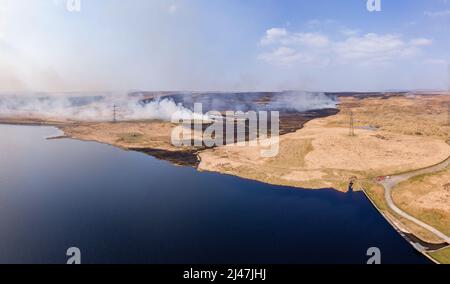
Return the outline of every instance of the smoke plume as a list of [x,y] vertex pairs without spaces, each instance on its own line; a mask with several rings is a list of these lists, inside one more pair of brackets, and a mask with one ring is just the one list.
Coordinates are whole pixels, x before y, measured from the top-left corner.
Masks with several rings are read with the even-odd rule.
[[142,97],[138,96],[100,95],[83,96],[65,95],[53,95],[49,96],[29,95],[5,95],[0,97],[0,117],[7,118],[30,118],[54,120],[83,121],[110,121],[114,119],[114,111],[116,120],[139,120],[150,119],[170,121],[172,119],[200,119],[190,110],[175,102],[171,99],[163,98],[153,100],[147,103],[142,103]]
[[82,94],[42,94],[0,95],[0,118],[29,118],[53,120],[82,121],[110,121],[114,119],[126,121],[135,120],[162,120],[167,121],[184,119],[209,120],[206,115],[193,113],[194,103],[201,103],[203,107],[203,112],[213,111],[260,111],[265,110],[269,111],[278,110],[303,111],[316,109],[335,108],[338,101],[333,97],[322,93],[288,92],[276,93],[175,93],[171,95],[161,96],[150,94],[145,95],[141,93],[129,95],[107,94],[92,94],[88,95]]

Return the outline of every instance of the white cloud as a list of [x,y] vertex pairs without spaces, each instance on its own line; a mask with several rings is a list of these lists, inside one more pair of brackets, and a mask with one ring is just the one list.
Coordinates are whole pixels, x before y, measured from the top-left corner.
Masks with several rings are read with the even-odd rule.
[[358,36],[356,35],[360,34],[360,30],[356,29],[342,28],[339,32],[345,36]]
[[169,14],[175,14],[178,10],[178,6],[175,4],[173,4],[169,6],[168,10]]
[[328,45],[329,41],[328,37],[325,36],[319,33],[298,33],[293,36],[293,42],[307,46],[314,47],[324,47]]
[[351,37],[341,42],[337,42],[335,45],[335,51],[338,59],[346,62],[350,61],[354,61],[366,63],[375,62],[385,62],[406,55],[411,55],[413,51],[410,46],[405,43],[400,36],[387,34],[388,35],[379,35],[374,33],[370,33],[360,37]]
[[403,25],[406,27],[413,27],[417,25],[417,22],[413,21],[408,21],[410,22],[405,22]]
[[332,40],[327,36],[320,33],[304,33],[300,32],[294,33],[282,28],[275,28],[267,31],[260,43],[263,48],[269,46],[271,47],[271,51],[266,51],[260,54],[259,59],[276,65],[291,65],[297,63],[307,63],[319,65],[338,64],[338,65],[353,64],[367,65],[372,64],[384,64],[391,63],[397,60],[411,59],[421,54],[422,48],[433,44],[432,40],[425,38],[404,39],[402,35],[368,33],[360,36],[358,30],[350,30],[346,33],[341,31],[341,40]]
[[279,42],[283,39],[288,36],[288,33],[286,29],[282,28],[272,28],[266,31],[266,35],[261,39],[261,45],[266,45],[275,44]]
[[333,19],[314,19],[307,22],[307,27],[314,29],[319,28],[327,27],[328,26],[335,25],[338,23]]
[[423,38],[416,38],[418,39],[414,39],[410,41],[410,44],[416,46],[423,46],[432,45],[433,41],[429,39]]
[[423,63],[433,65],[447,65],[448,63],[448,61],[444,59],[432,58],[428,58],[430,59],[425,59],[423,62]]
[[5,4],[1,3],[3,4],[0,4],[0,41],[4,40],[5,35],[4,34],[4,30],[6,29],[5,16],[5,12],[6,14],[8,10],[6,5],[5,7]]
[[272,45],[276,44],[287,45],[301,45],[315,47],[326,47],[329,43],[329,38],[319,33],[289,33],[286,29],[282,28],[273,28],[266,31],[266,35],[260,41],[261,45]]
[[423,13],[427,16],[432,17],[443,17],[450,16],[450,10],[443,10],[441,11],[436,11],[432,12],[430,11],[426,11]]
[[272,51],[260,54],[258,58],[261,60],[271,63],[275,65],[291,65],[291,64],[299,61],[303,61],[307,59],[294,49],[293,48],[285,47],[280,47]]

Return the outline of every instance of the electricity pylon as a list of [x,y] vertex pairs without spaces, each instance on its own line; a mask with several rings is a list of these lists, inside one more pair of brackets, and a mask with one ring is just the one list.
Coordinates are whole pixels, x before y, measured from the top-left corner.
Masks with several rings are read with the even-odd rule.
[[117,107],[114,103],[113,108],[113,123],[116,123],[117,121]]
[[355,136],[354,127],[354,116],[353,111],[350,110],[350,114],[349,129],[349,135],[350,137],[354,137]]

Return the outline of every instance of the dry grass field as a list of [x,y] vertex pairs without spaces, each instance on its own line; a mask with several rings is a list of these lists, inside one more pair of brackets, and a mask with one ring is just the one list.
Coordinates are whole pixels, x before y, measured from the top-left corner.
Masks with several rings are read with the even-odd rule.
[[450,235],[450,168],[445,171],[430,175],[419,176],[406,181],[398,185],[393,192],[392,196],[394,201],[402,210],[436,228],[447,235]]
[[[280,137],[280,154],[273,158],[262,158],[259,154],[261,149],[257,147],[232,145],[204,151],[200,153],[201,161],[200,170],[215,171],[259,180],[270,183],[310,188],[318,188],[331,187],[345,191],[351,178],[356,177],[361,180],[423,168],[444,161],[450,154],[450,146],[445,142],[449,137],[450,127],[446,125],[446,104],[450,102],[447,96],[395,96],[388,98],[371,97],[362,99],[351,97],[341,97],[340,114],[307,122],[303,129]],[[355,137],[349,137],[349,109],[353,110],[355,123]],[[422,114],[422,109],[426,109],[426,114]],[[429,129],[423,125],[433,125]]]
[[372,97],[364,99],[360,99],[352,97],[347,97],[341,98],[341,113],[330,120],[329,125],[334,125],[344,127],[348,125],[348,113],[350,110],[354,112],[356,126],[371,126],[376,127],[383,131],[398,134],[402,134],[415,136],[434,137],[442,139],[450,139],[450,127],[447,123],[447,113],[450,102],[450,96],[447,94],[429,95],[402,95],[383,98]]
[[76,139],[88,141],[95,141],[120,147],[125,149],[132,148],[148,148],[172,151],[179,151],[180,149],[171,144],[171,133],[174,126],[173,124],[161,121],[140,121],[135,122],[126,122],[110,123],[106,122],[92,123],[84,123],[61,126],[61,130],[68,136]]
[[388,208],[384,196],[384,188],[380,185],[374,183],[368,182],[364,182],[363,185],[366,193],[370,199],[383,214],[393,223],[404,232],[408,232],[413,234],[420,239],[426,242],[433,244],[438,244],[442,243],[442,240],[430,232],[425,229],[406,219],[398,215]]

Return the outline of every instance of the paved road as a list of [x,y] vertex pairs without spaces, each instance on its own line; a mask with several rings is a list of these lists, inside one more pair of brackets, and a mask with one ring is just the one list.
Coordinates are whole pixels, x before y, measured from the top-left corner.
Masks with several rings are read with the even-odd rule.
[[392,199],[392,188],[401,182],[405,181],[415,176],[432,173],[444,170],[450,163],[450,158],[441,163],[437,165],[428,168],[410,172],[393,176],[379,183],[384,186],[385,190],[385,199],[389,208],[399,215],[409,220],[433,233],[442,239],[450,245],[450,237],[449,237],[435,228],[419,220],[403,211],[395,205]]

